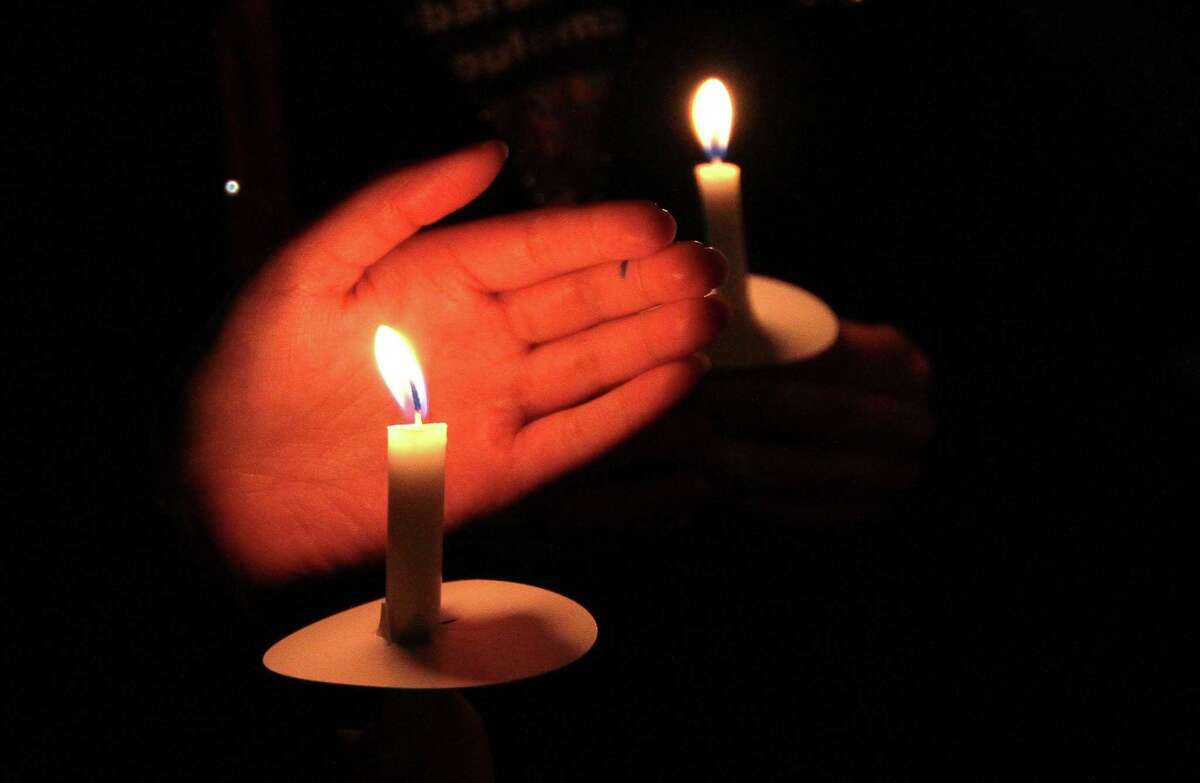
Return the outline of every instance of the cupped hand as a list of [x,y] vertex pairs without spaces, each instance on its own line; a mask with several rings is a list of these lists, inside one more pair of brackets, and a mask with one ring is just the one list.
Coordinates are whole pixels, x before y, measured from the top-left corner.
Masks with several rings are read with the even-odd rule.
[[934,422],[930,406],[931,364],[923,352],[895,326],[841,321],[837,340],[827,351],[809,360],[744,372],[714,375],[696,401],[706,412],[719,446],[705,455],[705,474],[729,483],[737,495],[736,506],[745,513],[783,524],[814,524],[848,522],[867,517],[885,508],[899,491],[912,486],[924,471],[924,450],[933,436]]
[[935,428],[929,401],[931,374],[929,359],[896,327],[842,321],[837,341],[826,352],[807,360],[779,365],[718,371],[708,374],[686,401],[615,452],[537,498],[550,521],[561,527],[618,527],[623,531],[657,533],[682,526],[715,509],[737,524],[764,522],[786,525],[816,525],[857,521],[886,508],[898,491],[914,485],[924,469],[923,451]]
[[421,359],[428,385],[429,420],[447,422],[446,519],[449,527],[496,508],[613,447],[670,408],[695,384],[707,366],[695,353],[715,337],[727,314],[723,303],[704,296],[722,279],[723,261],[715,252],[693,243],[672,243],[676,225],[670,215],[648,203],[624,202],[545,210],[432,229],[420,230],[477,197],[495,177],[506,155],[502,144],[488,143],[404,169],[367,187],[284,248],[245,289],[192,384],[187,467],[217,539],[230,558],[248,575],[267,581],[324,571],[382,556],[386,535],[386,427],[400,417],[372,359],[373,332],[383,322],[406,334]]

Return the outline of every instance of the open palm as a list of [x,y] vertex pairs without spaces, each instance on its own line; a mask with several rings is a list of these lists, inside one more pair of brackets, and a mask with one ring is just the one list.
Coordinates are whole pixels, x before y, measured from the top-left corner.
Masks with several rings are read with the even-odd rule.
[[219,543],[245,573],[266,580],[350,565],[382,554],[386,527],[386,425],[400,421],[400,413],[378,373],[372,351],[374,329],[383,322],[405,333],[416,348],[427,378],[430,420],[448,422],[446,517],[449,526],[500,506],[609,449],[663,413],[693,385],[705,367],[693,354],[714,338],[725,316],[722,303],[703,296],[720,281],[721,257],[693,243],[673,244],[674,221],[651,204],[627,202],[545,210],[417,232],[471,200],[492,181],[504,159],[503,145],[488,143],[400,171],[366,188],[285,248],[244,291],[192,387],[188,466]]

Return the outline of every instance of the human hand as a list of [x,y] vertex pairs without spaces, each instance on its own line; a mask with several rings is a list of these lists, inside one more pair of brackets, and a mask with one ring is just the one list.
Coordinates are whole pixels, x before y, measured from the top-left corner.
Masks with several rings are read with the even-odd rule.
[[429,391],[430,420],[446,421],[450,434],[446,459],[446,520],[449,527],[505,504],[621,442],[677,402],[696,382],[707,365],[693,354],[713,339],[727,315],[723,303],[704,297],[724,274],[720,255],[693,243],[670,244],[676,226],[669,214],[649,204],[629,202],[544,210],[428,230],[418,230],[471,201],[494,179],[506,154],[501,144],[488,143],[401,170],[365,188],[284,248],[245,289],[193,383],[186,466],[224,552],[248,575],[269,581],[351,565],[383,554],[386,538],[386,425],[396,422],[398,411],[373,362],[373,332],[383,322],[407,334],[422,361]]
[[[922,471],[922,450],[933,434],[933,421],[929,408],[930,364],[922,352],[894,327],[842,321],[838,339],[825,353],[808,360],[782,365],[717,371],[708,375],[686,401],[622,447],[540,499],[543,505],[561,510],[550,518],[559,525],[618,527],[632,531],[679,527],[715,503],[728,512],[786,524],[840,523],[863,518],[883,508],[896,491],[912,485]],[[595,501],[601,491],[607,502]]]
[[739,511],[788,524],[815,524],[854,521],[881,510],[896,492],[913,485],[923,470],[922,451],[932,437],[934,422],[929,406],[931,370],[927,356],[894,326],[841,321],[838,340],[827,351],[807,361],[713,376],[696,400],[712,426],[717,447],[704,452],[703,464],[711,480],[730,483]]

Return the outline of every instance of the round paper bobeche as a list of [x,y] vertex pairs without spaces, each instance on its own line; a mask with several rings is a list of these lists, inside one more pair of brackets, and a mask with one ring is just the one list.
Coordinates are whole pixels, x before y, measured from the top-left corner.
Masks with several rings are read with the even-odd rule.
[[756,274],[746,276],[747,300],[757,327],[755,339],[740,339],[735,335],[725,342],[718,341],[711,354],[715,364],[722,367],[746,367],[788,363],[813,357],[827,350],[835,341],[839,332],[838,318],[825,302],[807,290],[781,280]]
[[340,612],[297,631],[270,647],[262,661],[269,670],[288,677],[323,683],[399,689],[457,689],[516,681],[561,668],[583,656],[594,644],[599,628],[588,610],[565,596],[535,586],[492,580],[462,580],[442,584],[442,620],[425,644],[395,645],[378,634],[381,599]]

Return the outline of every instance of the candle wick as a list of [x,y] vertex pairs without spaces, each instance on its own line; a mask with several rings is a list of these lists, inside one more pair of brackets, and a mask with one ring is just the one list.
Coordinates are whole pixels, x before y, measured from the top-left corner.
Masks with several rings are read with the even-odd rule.
[[709,142],[707,149],[710,161],[715,163],[722,162],[725,148],[722,144],[718,135],[714,133]]
[[409,383],[411,396],[413,403],[416,420],[417,425],[421,423],[420,412],[423,407],[423,402],[414,382],[410,380]]

